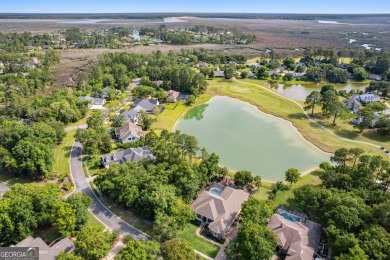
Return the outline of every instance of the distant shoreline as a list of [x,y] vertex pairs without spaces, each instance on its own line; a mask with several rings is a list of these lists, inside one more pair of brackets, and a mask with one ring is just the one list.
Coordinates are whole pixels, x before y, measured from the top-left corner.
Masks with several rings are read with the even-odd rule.
[[0,19],[79,19],[162,19],[172,17],[183,17],[229,19],[271,19],[294,20],[305,20],[336,19],[340,20],[344,19],[360,17],[390,17],[390,13],[366,13],[344,14],[332,14],[300,13],[191,13],[185,12],[181,13],[171,12],[157,12],[143,13],[138,13],[0,13]]

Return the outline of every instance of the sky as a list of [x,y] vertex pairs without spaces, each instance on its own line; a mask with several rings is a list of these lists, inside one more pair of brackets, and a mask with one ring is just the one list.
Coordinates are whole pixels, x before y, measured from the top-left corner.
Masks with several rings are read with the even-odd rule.
[[193,0],[189,1],[183,0],[109,0],[111,1],[103,0],[0,0],[0,13],[126,13],[149,12],[220,12],[243,13],[390,13],[390,0]]

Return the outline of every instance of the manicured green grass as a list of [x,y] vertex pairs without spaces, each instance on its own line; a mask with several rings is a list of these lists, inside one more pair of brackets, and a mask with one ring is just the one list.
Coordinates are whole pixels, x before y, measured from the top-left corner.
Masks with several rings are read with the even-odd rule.
[[[191,108],[191,107],[182,102],[180,102],[176,103],[164,104],[165,108],[165,110],[155,118],[157,118],[156,122],[152,124],[151,129],[160,130],[166,129],[166,130],[170,131],[174,125],[177,120],[184,114],[187,109]],[[207,102],[210,98],[210,96],[203,94],[197,98],[195,104],[193,105],[198,105]]]
[[102,227],[100,228],[105,229],[105,226],[97,219],[88,211],[88,219],[86,224],[88,225],[92,225]]
[[[286,184],[289,188],[288,190],[278,191],[274,200],[273,201],[275,206],[282,205],[286,205],[295,208],[294,202],[292,200],[294,197],[293,191],[305,185],[309,184],[313,185],[317,185],[321,184],[321,180],[320,180],[319,176],[323,170],[317,170],[305,175],[296,183],[294,183],[291,187],[290,184]],[[275,184],[263,182],[262,188],[261,186],[258,191],[255,192],[253,196],[258,199],[263,200],[268,200],[268,196],[270,195],[272,191],[275,187]]]
[[56,176],[66,175],[70,174],[70,161],[69,163],[71,148],[75,140],[74,136],[76,132],[75,130],[67,133],[63,140],[61,144],[56,146],[53,151],[53,155],[55,160],[55,162],[53,166],[53,171]]
[[210,257],[214,258],[218,253],[220,249],[220,247],[205,240],[196,236],[196,232],[197,226],[191,223],[180,233],[179,237],[189,242],[194,248],[196,250]]
[[119,205],[118,205],[114,202],[106,198],[104,200],[104,205],[108,208],[116,215],[129,224],[149,235],[152,234],[152,229],[153,225],[152,222],[148,222],[139,217],[130,211],[125,209]]
[[[347,148],[360,147],[364,149],[369,154],[377,154],[383,156],[384,158],[388,158],[381,150],[368,145],[348,142],[340,139],[323,130],[319,127],[312,123],[306,118],[298,105],[291,101],[261,87],[261,85],[266,88],[266,82],[257,80],[244,79],[240,82],[220,80],[208,80],[209,86],[206,94],[211,96],[222,95],[233,97],[252,104],[256,106],[262,111],[282,118],[292,122],[294,125],[306,139],[321,149],[328,152],[333,152],[338,149],[343,147]],[[376,140],[369,139],[363,135],[358,135],[355,140],[370,142],[375,142]],[[245,88],[247,93],[232,91],[230,87],[234,86],[233,90],[240,88]],[[337,120],[337,123],[341,125],[343,121]]]
[[[96,175],[100,175],[104,170],[101,165],[100,156],[96,156],[98,157],[90,157],[85,159],[85,160],[87,163],[88,168],[88,172],[90,176]],[[85,169],[85,174],[87,174],[87,169]]]

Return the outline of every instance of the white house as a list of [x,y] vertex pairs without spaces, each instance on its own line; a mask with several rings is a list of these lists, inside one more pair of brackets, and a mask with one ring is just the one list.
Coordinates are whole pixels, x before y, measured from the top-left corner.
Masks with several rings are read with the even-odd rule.
[[79,96],[78,98],[83,101],[88,101],[88,108],[91,109],[103,109],[103,107],[106,103],[106,99],[100,98],[93,98],[89,96]]
[[361,102],[365,103],[378,102],[381,100],[379,96],[379,95],[376,94],[366,93],[367,94],[363,94],[357,97],[357,99]]

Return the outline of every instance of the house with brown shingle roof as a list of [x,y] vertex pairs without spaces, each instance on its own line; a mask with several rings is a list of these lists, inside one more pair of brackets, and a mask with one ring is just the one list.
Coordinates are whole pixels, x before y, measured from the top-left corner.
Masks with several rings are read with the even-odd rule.
[[290,212],[278,209],[278,212],[271,216],[267,226],[277,235],[278,241],[277,253],[284,259],[290,260],[301,259],[313,259],[318,250],[322,233],[322,226],[319,224],[311,221],[306,218]]
[[143,132],[141,127],[134,124],[135,123],[127,122],[121,127],[115,128],[115,135],[123,144],[131,142],[139,141],[141,138],[145,136],[145,133]]
[[175,102],[179,100],[180,92],[172,90],[167,90],[169,91],[165,91],[165,93],[167,96],[167,100],[170,102]]
[[241,210],[242,204],[248,199],[249,195],[247,192],[239,189],[234,189],[230,187],[221,185],[213,185],[207,190],[203,190],[192,204],[192,208],[196,214],[196,219],[202,222],[202,224],[208,225],[208,228],[212,235],[216,237],[224,237]]

